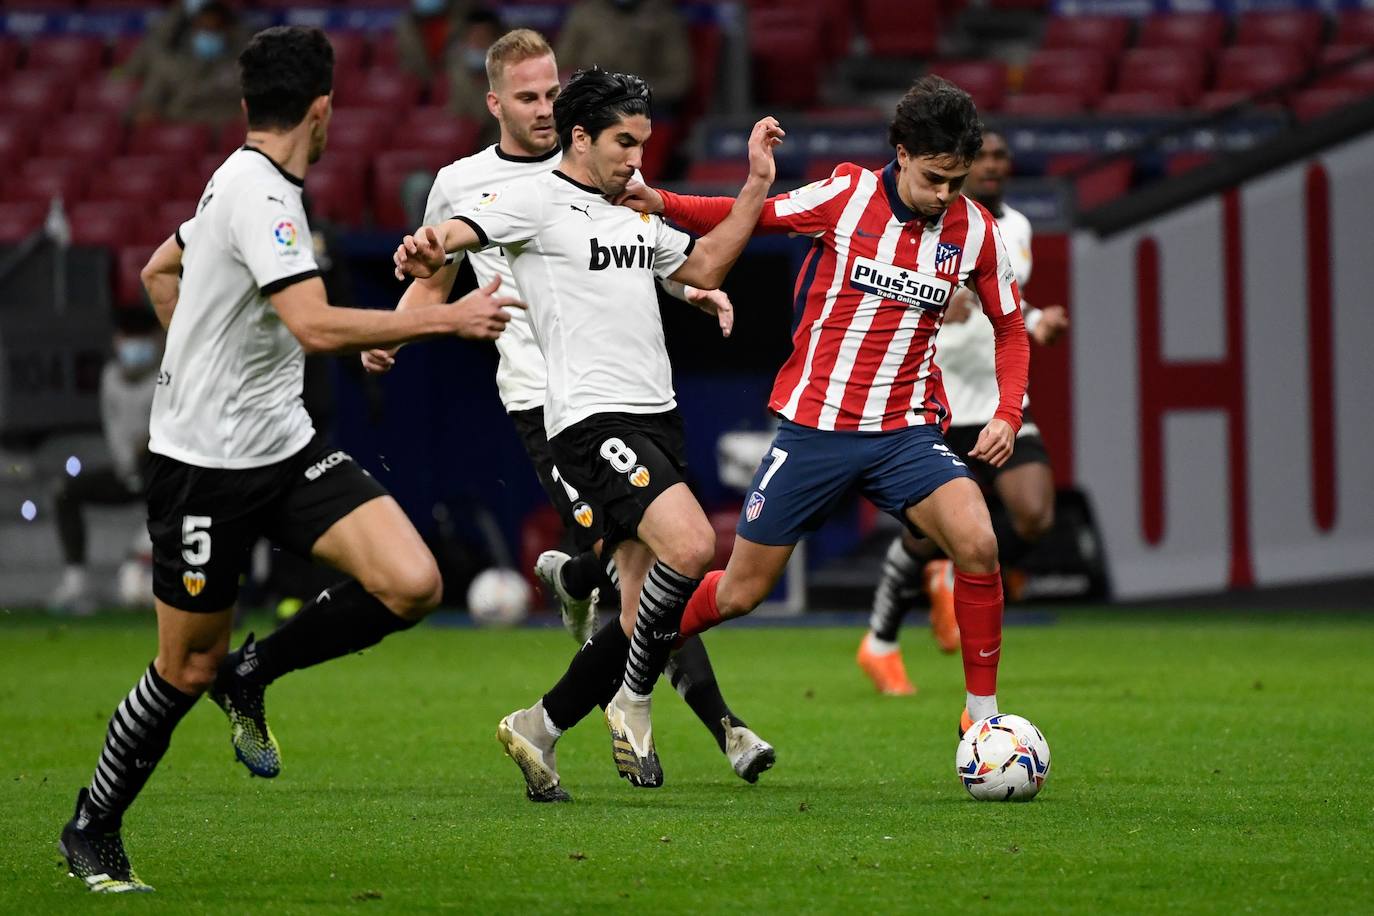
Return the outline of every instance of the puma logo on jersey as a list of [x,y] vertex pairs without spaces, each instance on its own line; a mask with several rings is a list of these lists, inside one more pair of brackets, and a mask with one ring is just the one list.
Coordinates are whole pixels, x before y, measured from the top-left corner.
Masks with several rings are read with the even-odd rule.
[[[653,266],[654,251],[653,247],[645,244],[635,245],[601,245],[598,238],[589,239],[590,247],[589,270],[603,270],[610,267],[623,268],[649,268]],[[642,236],[635,236],[641,244],[644,240]]]
[[304,474],[308,481],[314,481],[331,469],[344,462],[353,460],[348,454],[342,451],[336,451],[306,468]]
[[285,202],[283,198],[278,197],[271,195],[267,195],[266,197],[268,201],[274,202],[280,205],[285,206]]
[[589,211],[590,204],[584,207],[580,207],[570,204],[570,209],[581,213],[591,221],[591,217]]

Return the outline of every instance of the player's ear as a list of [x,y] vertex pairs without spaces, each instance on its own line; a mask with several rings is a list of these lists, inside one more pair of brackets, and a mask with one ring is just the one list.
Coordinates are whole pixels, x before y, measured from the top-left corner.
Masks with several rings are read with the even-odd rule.
[[590,148],[591,144],[590,134],[580,125],[575,125],[572,130],[572,134],[573,148],[580,153],[584,153]]
[[489,91],[486,95],[486,106],[490,114],[499,120],[501,117],[501,104],[497,95],[494,91]]
[[900,168],[905,169],[910,161],[910,155],[903,145],[899,143],[896,146],[896,157]]
[[321,122],[326,121],[329,115],[331,108],[332,93],[318,97],[312,102],[308,112],[308,117]]

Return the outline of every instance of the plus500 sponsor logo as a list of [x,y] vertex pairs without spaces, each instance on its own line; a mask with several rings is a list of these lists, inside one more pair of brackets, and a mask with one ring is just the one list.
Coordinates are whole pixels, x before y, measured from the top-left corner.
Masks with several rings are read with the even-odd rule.
[[897,267],[893,265],[860,257],[854,260],[850,276],[850,284],[860,290],[874,295],[927,309],[939,309],[947,304],[952,287],[949,281],[936,276]]

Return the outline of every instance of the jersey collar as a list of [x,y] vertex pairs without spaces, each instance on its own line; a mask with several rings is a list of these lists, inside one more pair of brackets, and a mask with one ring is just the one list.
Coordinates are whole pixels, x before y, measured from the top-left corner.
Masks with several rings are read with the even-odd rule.
[[525,156],[506,153],[497,142],[493,147],[496,156],[504,161],[520,163],[529,163],[546,161],[562,153],[561,147],[556,145],[546,153],[534,156]]
[[300,188],[304,188],[304,180],[296,177],[285,170],[273,159],[260,149],[245,144],[240,149],[252,152],[261,156],[272,165],[281,176],[292,184]]
[[585,192],[604,198],[603,192],[599,188],[584,184],[571,178],[560,170],[554,169],[552,174]]
[[882,181],[885,193],[894,216],[903,223],[921,219],[920,215],[908,208],[902,200],[898,192],[897,183],[898,165],[895,159],[882,170]]

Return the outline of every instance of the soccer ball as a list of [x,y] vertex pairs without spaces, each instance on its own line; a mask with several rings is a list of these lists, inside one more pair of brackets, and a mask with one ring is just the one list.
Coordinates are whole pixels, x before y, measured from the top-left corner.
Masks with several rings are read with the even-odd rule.
[[469,611],[475,621],[484,626],[510,627],[520,624],[528,614],[531,598],[531,590],[524,578],[514,570],[501,568],[491,568],[479,573],[472,581],[467,592],[467,603]]
[[956,771],[971,796],[978,800],[1009,801],[1029,801],[1037,795],[1047,778],[1050,767],[1050,750],[1044,737],[1037,727],[1023,717],[1007,714],[999,714],[974,722],[960,740],[956,754]]

